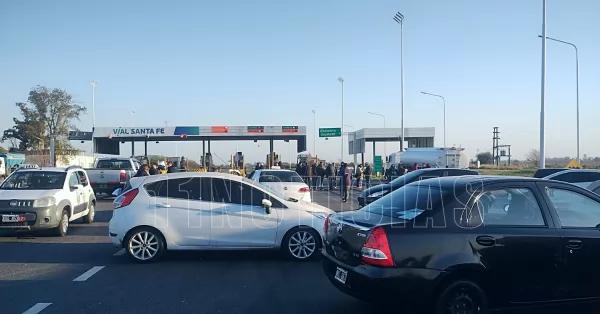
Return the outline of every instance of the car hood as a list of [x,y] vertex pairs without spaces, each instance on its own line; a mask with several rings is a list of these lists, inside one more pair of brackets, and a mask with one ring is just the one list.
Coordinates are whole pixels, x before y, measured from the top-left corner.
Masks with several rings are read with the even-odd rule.
[[388,182],[388,184],[381,184],[367,189],[362,191],[361,194],[362,197],[366,197],[369,195],[382,191],[387,191],[391,190],[391,186]]
[[336,213],[334,211],[324,206],[314,203],[307,202],[305,201],[300,200],[296,203],[292,203],[294,208],[295,208],[306,211],[314,212],[318,212],[330,214]]
[[4,189],[0,189],[0,200],[35,200],[43,197],[52,196],[56,194],[58,190],[18,190]]

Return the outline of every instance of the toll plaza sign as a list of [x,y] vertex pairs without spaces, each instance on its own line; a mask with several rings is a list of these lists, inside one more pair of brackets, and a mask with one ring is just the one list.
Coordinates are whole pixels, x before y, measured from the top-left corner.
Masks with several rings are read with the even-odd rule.
[[130,136],[146,135],[157,136],[155,135],[164,136],[165,134],[165,128],[163,127],[161,128],[116,128],[112,130],[112,135],[121,136],[125,136],[132,135]]

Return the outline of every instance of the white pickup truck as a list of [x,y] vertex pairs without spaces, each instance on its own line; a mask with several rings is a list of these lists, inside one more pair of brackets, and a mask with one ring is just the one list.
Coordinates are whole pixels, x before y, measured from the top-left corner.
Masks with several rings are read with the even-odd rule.
[[116,190],[124,187],[131,177],[133,177],[141,166],[137,160],[130,158],[118,158],[106,157],[97,159],[95,163],[94,168],[86,169],[89,177],[90,183],[95,193],[104,193],[110,195]]

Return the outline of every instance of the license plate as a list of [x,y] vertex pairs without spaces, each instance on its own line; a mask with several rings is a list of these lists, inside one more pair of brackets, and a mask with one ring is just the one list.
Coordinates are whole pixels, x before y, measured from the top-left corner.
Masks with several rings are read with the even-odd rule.
[[99,187],[102,188],[107,188],[107,185],[105,184],[100,184]]
[[24,216],[16,215],[2,215],[2,222],[9,222],[7,223],[14,222],[22,222],[26,220]]
[[343,284],[345,284],[345,283],[347,279],[347,271],[341,268],[337,267],[335,275],[335,279]]

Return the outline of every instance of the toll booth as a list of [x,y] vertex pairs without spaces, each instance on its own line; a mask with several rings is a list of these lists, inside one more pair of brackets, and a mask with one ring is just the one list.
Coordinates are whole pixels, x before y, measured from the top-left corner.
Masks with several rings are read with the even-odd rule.
[[200,157],[200,164],[202,171],[209,172],[215,171],[214,170],[214,166],[212,156],[213,155],[209,152],[208,152],[204,154],[205,155]]
[[268,154],[266,157],[266,168],[269,169],[275,166],[278,166],[280,159],[279,160],[279,155],[274,152],[272,154]]
[[240,172],[242,176],[245,176],[245,159],[243,153],[244,152],[237,152],[231,156],[231,162],[230,169],[232,170],[236,170]]

